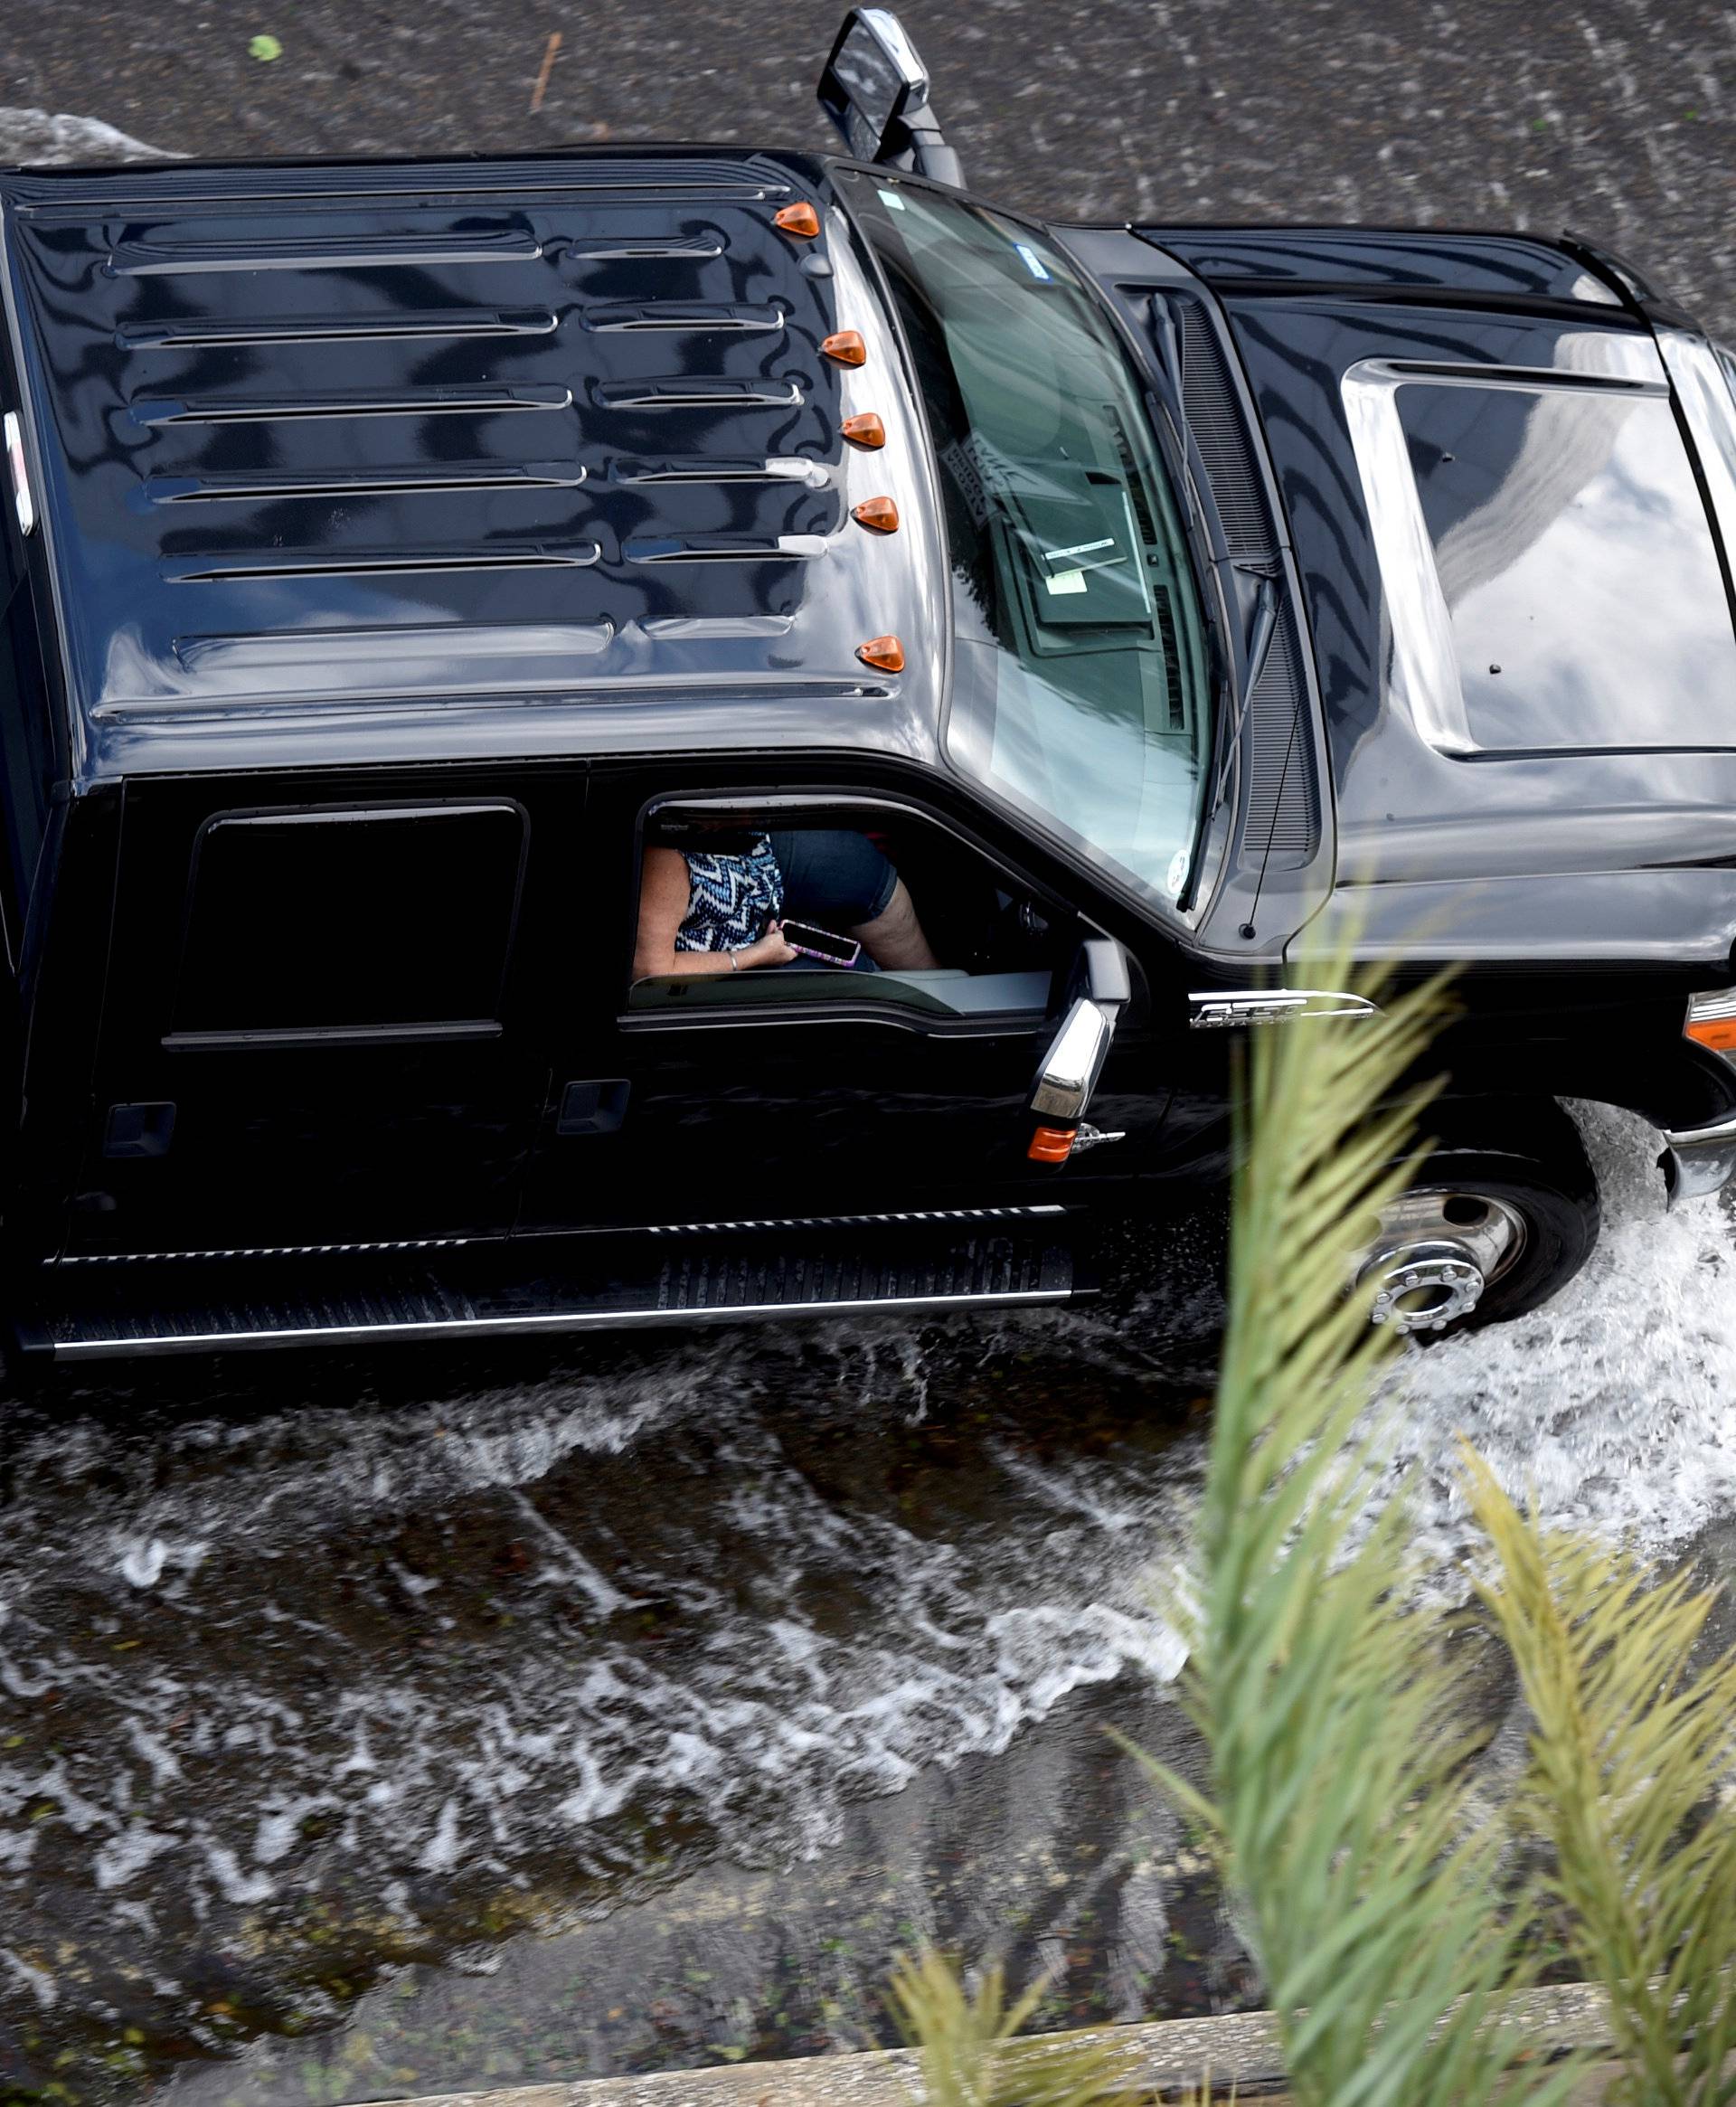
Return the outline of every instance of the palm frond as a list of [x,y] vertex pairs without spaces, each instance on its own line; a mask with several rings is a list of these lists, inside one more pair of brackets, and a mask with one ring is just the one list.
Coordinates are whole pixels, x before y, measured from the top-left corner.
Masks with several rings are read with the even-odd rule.
[[987,1969],[974,1997],[967,1995],[956,1968],[932,1949],[899,1960],[888,1990],[901,2032],[920,2051],[925,2107],[1136,2107],[1139,2096],[1128,2081],[1126,2057],[1099,2034],[1080,2040],[1035,2036],[1015,2039],[1042,1998],[1041,1983],[1009,2005],[1001,1967]]
[[1665,1580],[1630,1554],[1560,1532],[1546,1532],[1504,1493],[1485,1461],[1467,1450],[1468,1498],[1498,1557],[1498,1572],[1479,1590],[1511,1649],[1534,1722],[1530,1779],[1517,1814],[1552,1846],[1555,1886],[1583,1972],[1604,1984],[1629,2098],[1661,2107],[1704,2107],[1736,2097],[1736,2079],[1722,2075],[1736,2036],[1736,1819],[1719,1797],[1736,1752],[1736,1650],[1694,1674],[1692,1660],[1714,1599],[1680,1574]]
[[[1256,1044],[1247,1087],[1249,1138],[1233,1206],[1228,1320],[1199,1527],[1186,1701],[1210,1748],[1210,1786],[1203,1797],[1153,1763],[1165,1784],[1206,1814],[1278,2019],[1295,2097],[1311,2107],[1448,2107],[1564,2094],[1571,2072],[1518,2072],[1524,2054],[1518,2030],[1490,2026],[1505,1991],[1533,1979],[1518,1918],[1495,1909],[1503,1832],[1472,1800],[1459,1683],[1435,1630],[1404,1610],[1408,1517],[1402,1498],[1381,1495],[1379,1445],[1358,1428],[1389,1339],[1368,1321],[1366,1296],[1346,1293],[1349,1252],[1410,1174],[1405,1157],[1421,1097],[1396,1111],[1382,1109],[1422,1059],[1443,1009],[1439,986],[1397,998],[1363,981],[1383,1013],[1355,1024],[1312,1020],[1275,1029]],[[1348,959],[1338,959],[1323,985],[1353,985]]]

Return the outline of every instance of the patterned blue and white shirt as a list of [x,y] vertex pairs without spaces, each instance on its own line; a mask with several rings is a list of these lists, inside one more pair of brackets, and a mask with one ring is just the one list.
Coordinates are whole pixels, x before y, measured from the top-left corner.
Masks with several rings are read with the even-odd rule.
[[689,910],[675,939],[676,950],[709,952],[739,950],[758,940],[783,910],[783,879],[768,836],[760,835],[741,854],[683,850],[690,878]]

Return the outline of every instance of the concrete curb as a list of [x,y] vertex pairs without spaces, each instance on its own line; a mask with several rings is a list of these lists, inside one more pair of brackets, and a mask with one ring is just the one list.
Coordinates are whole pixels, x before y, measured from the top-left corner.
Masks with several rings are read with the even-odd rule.
[[[621,2077],[540,2083],[489,2091],[421,2096],[399,2107],[910,2107],[920,2095],[918,2057],[913,2050],[880,2051]],[[1101,2041],[1112,2048],[1130,2090],[1151,2097],[1175,2099],[1209,2078],[1216,2098],[1261,2099],[1264,2107],[1280,2107],[1287,2096],[1273,2015],[1264,2012],[1188,2020],[1144,2023],[1031,2038],[1033,2052]],[[1571,2048],[1597,2049],[1609,2046],[1606,1998],[1595,1986],[1570,1985],[1531,1992],[1514,2000],[1500,2023],[1523,2028],[1529,2046],[1541,2057]],[[1573,2094],[1574,2107],[1588,2107],[1602,2099],[1610,2074],[1595,2074]]]

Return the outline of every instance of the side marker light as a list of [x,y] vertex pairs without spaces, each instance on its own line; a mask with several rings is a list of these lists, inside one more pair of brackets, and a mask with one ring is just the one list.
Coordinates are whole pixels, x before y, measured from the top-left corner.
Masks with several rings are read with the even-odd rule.
[[850,367],[862,367],[867,361],[867,349],[862,335],[856,330],[842,330],[825,336],[820,345],[820,351],[836,363]]
[[840,428],[843,437],[851,443],[862,449],[872,450],[882,448],[887,440],[883,420],[878,413],[869,411],[852,415],[844,419]]
[[900,517],[895,502],[891,497],[881,496],[864,500],[853,507],[852,516],[859,524],[876,533],[891,534],[900,526]]
[[1037,1162],[1059,1164],[1067,1160],[1076,1139],[1076,1129],[1040,1125],[1034,1131],[1027,1151],[1028,1159]]
[[905,665],[905,653],[901,639],[893,634],[877,637],[858,647],[856,655],[863,663],[882,671],[892,673],[902,672]]

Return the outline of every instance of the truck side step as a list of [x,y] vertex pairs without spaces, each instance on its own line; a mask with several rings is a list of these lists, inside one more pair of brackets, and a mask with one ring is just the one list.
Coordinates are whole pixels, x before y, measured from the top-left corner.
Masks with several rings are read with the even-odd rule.
[[901,1309],[930,1310],[1061,1302],[1093,1290],[1073,1221],[1008,1222],[970,1234],[961,1223],[890,1217],[869,1227],[778,1224],[723,1235],[697,1226],[675,1233],[591,1234],[415,1250],[203,1255],[121,1261],[81,1261],[43,1268],[37,1303],[14,1327],[24,1352],[66,1362],[303,1344],[352,1345],[401,1338],[476,1337]]

